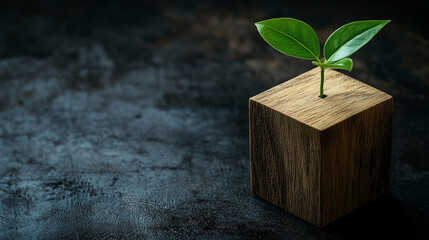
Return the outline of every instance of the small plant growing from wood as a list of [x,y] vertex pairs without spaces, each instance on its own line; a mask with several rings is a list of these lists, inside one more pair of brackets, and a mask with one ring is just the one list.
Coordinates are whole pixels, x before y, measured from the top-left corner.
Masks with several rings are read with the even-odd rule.
[[304,59],[312,60],[313,65],[320,67],[321,73],[320,93],[319,97],[324,98],[323,88],[324,82],[324,72],[326,68],[341,69],[351,71],[353,64],[352,60],[348,57],[357,51],[374,37],[390,20],[379,20],[357,21],[349,23],[341,27],[332,33],[327,40],[323,48],[324,57],[319,60],[320,51],[320,47],[318,38],[314,30],[307,24],[299,20],[291,18],[275,18],[254,23],[263,39],[274,48],[282,53],[287,55]]

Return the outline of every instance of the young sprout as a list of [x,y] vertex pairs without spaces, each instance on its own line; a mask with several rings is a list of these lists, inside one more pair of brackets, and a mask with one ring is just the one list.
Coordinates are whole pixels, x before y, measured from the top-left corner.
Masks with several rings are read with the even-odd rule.
[[331,34],[325,43],[323,51],[324,57],[319,60],[320,50],[319,41],[315,32],[309,25],[301,21],[291,18],[276,18],[257,22],[255,24],[260,34],[266,42],[274,48],[284,54],[295,57],[311,60],[313,65],[320,67],[321,73],[320,93],[319,97],[324,98],[323,88],[324,80],[324,72],[326,68],[341,69],[345,69],[351,71],[353,64],[352,60],[348,57],[354,53],[373,38],[390,20],[379,20],[357,21],[349,23],[341,27]]

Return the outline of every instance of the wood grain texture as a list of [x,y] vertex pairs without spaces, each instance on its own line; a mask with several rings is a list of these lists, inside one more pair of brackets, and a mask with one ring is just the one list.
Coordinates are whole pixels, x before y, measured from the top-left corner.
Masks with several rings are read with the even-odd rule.
[[[274,111],[254,101],[250,101],[250,130],[251,188],[253,193],[275,205],[281,207],[295,215],[308,221],[316,223],[320,221],[320,188],[319,184],[320,166],[320,132],[278,112]],[[288,130],[293,128],[293,132]]]
[[314,69],[297,77],[270,89],[249,99],[249,125],[251,180],[251,189],[254,194],[317,226],[324,226],[348,213],[358,207],[382,195],[388,190],[390,173],[391,143],[393,100],[391,96],[338,72],[328,69],[325,73],[326,80],[325,91],[328,96],[324,99],[318,98],[319,69]]
[[276,86],[251,98],[252,101],[258,102],[267,107],[291,117],[296,120],[319,130],[323,130],[340,122],[377,104],[392,98],[391,96],[348,76],[331,69],[325,69],[325,79],[324,92],[328,97],[322,99],[319,97],[320,77],[320,68],[315,68],[301,75]]
[[375,199],[388,191],[390,182],[391,143],[392,121],[393,99],[391,98],[366,110],[332,127],[321,132],[322,157],[321,160],[321,202],[322,220],[321,225],[325,225],[364,204]]

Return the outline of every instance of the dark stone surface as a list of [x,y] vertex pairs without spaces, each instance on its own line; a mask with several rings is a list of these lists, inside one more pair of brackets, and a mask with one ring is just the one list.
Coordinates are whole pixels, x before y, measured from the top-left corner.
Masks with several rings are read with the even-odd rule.
[[[0,239],[370,239],[424,239],[429,237],[429,67],[429,45],[426,15],[428,4],[423,2],[404,3],[376,2],[325,4],[303,2],[258,2],[236,1],[187,2],[91,1],[79,3],[75,1],[27,1],[1,4],[0,16]],[[259,20],[289,15],[313,25],[322,42],[338,27],[353,20],[390,18],[394,20],[368,44],[353,56],[355,66],[350,75],[392,95],[395,99],[391,189],[388,195],[321,229],[313,226],[253,196],[250,191],[248,144],[247,98],[313,68],[309,62],[281,55],[266,44],[258,35],[253,23]]]

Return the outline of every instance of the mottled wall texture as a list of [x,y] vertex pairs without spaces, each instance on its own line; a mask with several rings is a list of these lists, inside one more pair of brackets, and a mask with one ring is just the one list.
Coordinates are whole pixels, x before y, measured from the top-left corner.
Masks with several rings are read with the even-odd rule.
[[[422,1],[402,3],[370,1],[349,1],[327,4],[302,1],[207,1],[28,1],[0,3],[0,239],[358,239],[429,239],[429,233],[429,60],[428,4]],[[324,228],[317,228],[252,195],[250,189],[248,129],[248,98],[313,68],[310,62],[285,56],[268,46],[257,33],[254,22],[268,18],[288,16],[303,20],[314,27],[322,43],[338,27],[351,21],[367,19],[393,19],[369,44],[353,55],[354,69],[349,75],[394,96],[391,182],[389,194],[333,223]]]

